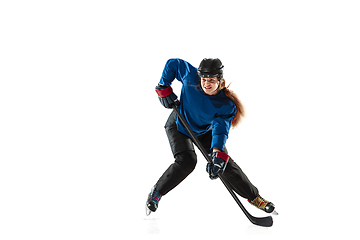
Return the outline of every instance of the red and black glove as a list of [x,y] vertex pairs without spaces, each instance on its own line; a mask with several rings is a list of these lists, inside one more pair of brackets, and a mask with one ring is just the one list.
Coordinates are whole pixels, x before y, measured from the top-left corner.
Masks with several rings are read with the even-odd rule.
[[173,108],[173,104],[177,105],[176,106],[180,105],[180,103],[176,95],[174,94],[172,89],[171,86],[164,85],[158,84],[160,85],[156,86],[155,90],[157,93],[159,97],[159,99],[162,105],[166,108]]
[[228,162],[229,158],[230,158],[229,155],[223,152],[213,152],[212,155],[213,162],[207,164],[206,170],[209,174],[210,179],[214,180],[214,179],[218,178],[218,174],[222,174],[224,172]]

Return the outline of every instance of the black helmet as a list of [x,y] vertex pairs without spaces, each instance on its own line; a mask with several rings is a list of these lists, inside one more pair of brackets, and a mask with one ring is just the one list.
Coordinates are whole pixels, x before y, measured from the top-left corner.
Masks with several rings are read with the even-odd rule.
[[217,78],[221,81],[223,77],[223,72],[222,68],[224,67],[221,62],[220,59],[216,58],[204,58],[201,62],[198,69],[198,73],[199,77],[203,78],[214,77],[219,77]]

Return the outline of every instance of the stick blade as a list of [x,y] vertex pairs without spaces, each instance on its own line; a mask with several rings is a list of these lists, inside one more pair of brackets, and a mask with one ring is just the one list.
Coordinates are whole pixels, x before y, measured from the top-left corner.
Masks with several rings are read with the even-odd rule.
[[271,227],[273,224],[273,218],[270,216],[268,216],[266,217],[259,218],[255,217],[249,217],[249,219],[253,224],[264,227]]

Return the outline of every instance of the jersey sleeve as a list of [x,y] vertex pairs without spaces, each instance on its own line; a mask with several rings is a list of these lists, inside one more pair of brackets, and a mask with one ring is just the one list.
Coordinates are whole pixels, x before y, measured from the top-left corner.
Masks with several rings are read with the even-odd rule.
[[236,106],[234,105],[225,113],[217,116],[214,120],[212,126],[212,141],[211,150],[215,147],[221,149],[223,152],[226,143],[231,126],[232,121],[235,116],[236,112]]
[[173,81],[175,78],[183,83],[183,82],[190,73],[196,73],[197,69],[194,67],[189,63],[181,59],[175,58],[177,59],[169,59],[166,64],[163,71],[159,84],[166,85],[170,86]]

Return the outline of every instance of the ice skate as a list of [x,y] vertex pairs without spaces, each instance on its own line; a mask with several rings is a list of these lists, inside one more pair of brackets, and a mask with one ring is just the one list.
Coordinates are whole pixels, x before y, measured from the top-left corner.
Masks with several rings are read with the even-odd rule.
[[266,212],[274,215],[278,215],[278,214],[275,210],[275,205],[273,203],[266,200],[259,195],[255,198],[255,199],[251,201],[249,200],[247,201],[256,207]]
[[155,212],[157,210],[159,202],[162,196],[161,194],[157,192],[156,187],[157,186],[154,186],[148,196],[148,198],[146,204],[146,215],[148,216],[152,213],[150,212]]

